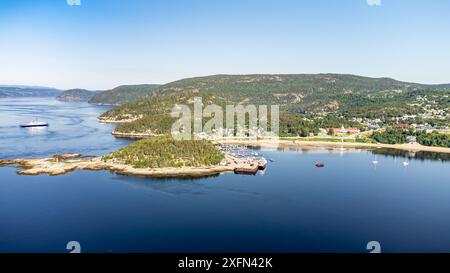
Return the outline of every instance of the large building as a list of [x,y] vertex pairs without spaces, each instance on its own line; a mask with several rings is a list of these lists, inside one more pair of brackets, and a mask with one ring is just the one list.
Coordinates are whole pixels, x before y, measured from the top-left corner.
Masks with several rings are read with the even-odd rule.
[[340,127],[342,128],[330,128],[328,129],[334,133],[360,133],[360,129],[356,128],[344,128],[344,126]]

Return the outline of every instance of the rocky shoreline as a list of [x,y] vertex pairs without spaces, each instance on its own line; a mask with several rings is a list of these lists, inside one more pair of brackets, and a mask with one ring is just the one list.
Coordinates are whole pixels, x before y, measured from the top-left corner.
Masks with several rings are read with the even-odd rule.
[[17,174],[22,175],[40,175],[45,174],[53,176],[63,175],[78,170],[87,170],[94,171],[107,170],[119,174],[152,177],[203,177],[215,175],[226,172],[233,172],[237,169],[253,169],[258,166],[256,162],[248,162],[247,160],[237,159],[225,154],[225,159],[218,165],[213,166],[193,167],[167,168],[134,168],[133,166],[111,160],[107,161],[103,161],[101,157],[83,157],[79,154],[62,154],[47,158],[18,159],[6,160],[0,160],[0,167],[9,166],[14,166],[21,169]]
[[115,131],[114,130],[111,134],[116,137],[119,138],[136,139],[140,139],[148,137],[152,137],[161,136],[161,135],[150,133],[126,133]]
[[104,117],[98,117],[98,120],[100,123],[111,124],[129,123],[140,119],[141,117],[142,119],[142,115],[140,116],[136,116],[138,117],[131,116],[127,119],[122,119],[118,120],[110,118]]

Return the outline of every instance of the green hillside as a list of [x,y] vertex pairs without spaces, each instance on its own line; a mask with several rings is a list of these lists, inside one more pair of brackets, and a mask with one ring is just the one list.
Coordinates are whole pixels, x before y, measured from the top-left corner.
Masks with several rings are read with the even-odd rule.
[[153,90],[160,85],[148,84],[142,85],[128,85],[120,86],[108,91],[99,92],[89,100],[89,103],[95,104],[106,105],[119,105],[127,102],[132,101],[145,96],[151,94]]
[[[434,101],[443,109],[448,109],[450,90],[448,85],[427,85],[402,82],[387,78],[372,78],[350,75],[328,74],[303,74],[301,75],[219,75],[186,79],[160,86],[152,91],[152,95],[137,101],[130,102],[105,113],[103,117],[116,120],[131,116],[142,117],[145,119],[117,127],[125,132],[142,131],[149,125],[152,130],[151,116],[156,115],[166,115],[166,123],[172,122],[167,115],[175,104],[192,104],[193,97],[202,97],[204,105],[214,103],[219,105],[234,104],[279,105],[282,113],[291,116],[307,116],[328,115],[332,114],[347,117],[379,117],[388,118],[410,113],[420,113],[424,109],[414,104],[419,96],[432,96]],[[342,120],[331,118],[336,121],[335,126],[341,126]],[[161,116],[156,123],[161,124]],[[318,124],[313,131],[318,131]],[[288,117],[284,120],[294,120]]]
[[216,96],[231,102],[243,102],[251,104],[276,104],[285,106],[285,109],[292,113],[344,110],[353,107],[360,100],[376,97],[390,99],[408,92],[421,90],[444,89],[450,86],[440,85],[426,85],[402,82],[387,78],[371,78],[351,75],[331,74],[301,74],[297,75],[219,75],[186,79],[174,82],[161,86],[155,90],[155,94],[169,94],[187,92],[187,93]]

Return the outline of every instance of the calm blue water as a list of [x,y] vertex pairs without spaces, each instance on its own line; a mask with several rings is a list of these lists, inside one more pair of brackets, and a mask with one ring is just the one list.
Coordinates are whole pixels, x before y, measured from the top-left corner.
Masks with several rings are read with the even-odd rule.
[[[439,156],[431,154],[421,155],[422,159],[409,158],[410,164],[406,169],[403,165],[404,155],[374,154],[368,151],[340,152],[322,151],[262,150],[266,157],[274,159],[264,176],[241,176],[226,174],[205,179],[188,180],[170,179],[150,179],[117,175],[104,171],[97,172],[79,171],[60,177],[39,176],[33,177],[16,175],[14,167],[0,168],[0,252],[68,252],[65,248],[68,241],[80,241],[83,252],[367,252],[366,243],[373,240],[380,241],[383,252],[450,252],[450,161],[439,160]],[[2,137],[0,157],[48,154],[58,153],[58,148],[97,154],[126,144],[109,136],[109,127],[96,123],[95,116],[104,109],[82,104],[83,110],[77,111],[77,105],[49,102],[48,109],[42,101],[36,106],[52,116],[50,131],[57,128],[54,132],[36,135],[18,131]],[[34,115],[34,106],[25,106],[11,102],[8,107],[0,100],[1,115],[9,115],[7,127],[14,131],[13,117],[22,120]],[[81,114],[83,121],[70,123],[71,114]],[[39,147],[21,148],[25,142],[42,143]],[[318,161],[324,162],[326,167],[318,170],[313,164]],[[370,162],[376,158],[381,163],[376,167]],[[58,143],[57,149],[51,145],[53,139]],[[79,132],[78,137],[72,137],[73,132]],[[38,114],[45,120],[47,114]]]

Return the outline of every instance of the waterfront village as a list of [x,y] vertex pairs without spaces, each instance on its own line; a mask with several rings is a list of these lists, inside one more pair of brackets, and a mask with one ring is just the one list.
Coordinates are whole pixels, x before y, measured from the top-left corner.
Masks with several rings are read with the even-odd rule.
[[[306,124],[326,124],[330,114],[337,120],[341,120],[342,123],[333,123],[334,127],[320,127],[313,130],[304,130],[308,133],[301,134],[298,130],[290,134],[283,133],[283,124],[280,124],[280,132],[277,134],[257,127],[247,128],[237,128],[244,133],[246,137],[252,136],[259,139],[269,139],[279,135],[281,139],[296,139],[308,141],[352,142],[375,143],[381,142],[387,144],[401,144],[405,143],[414,144],[420,144],[428,146],[438,146],[450,148],[448,141],[450,134],[450,112],[449,103],[444,101],[449,97],[440,98],[445,102],[437,103],[434,97],[421,96],[417,96],[415,102],[407,105],[413,107],[414,111],[407,111],[394,114],[389,112],[388,115],[347,116],[342,115],[337,116],[332,113],[323,111],[309,116],[305,115],[301,120]],[[211,140],[220,139],[230,139],[235,138],[235,131],[232,129],[221,129],[215,130],[214,128],[210,134],[204,132],[196,134],[198,138]],[[395,134],[400,132],[404,135],[402,140],[392,140],[392,137],[389,142],[383,142],[382,137],[375,138],[372,136],[383,134],[387,135],[386,139],[389,138],[389,134]],[[426,138],[436,137],[438,135],[443,136],[444,141],[437,145],[432,141],[428,141],[430,145],[425,141],[418,141],[418,137],[422,140]]]

